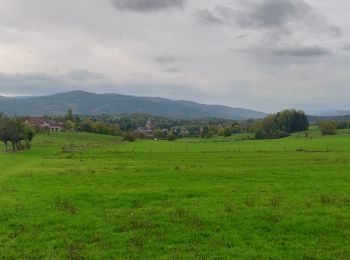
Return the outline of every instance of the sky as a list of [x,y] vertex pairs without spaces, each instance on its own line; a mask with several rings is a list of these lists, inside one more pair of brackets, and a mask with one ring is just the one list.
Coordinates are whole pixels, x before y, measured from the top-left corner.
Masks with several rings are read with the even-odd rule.
[[343,0],[146,0],[0,0],[0,96],[36,96],[76,90],[81,90],[99,93],[116,93],[143,96],[153,96],[248,108],[268,112],[291,108],[303,109],[307,111],[336,110],[349,110],[350,88],[350,1]]

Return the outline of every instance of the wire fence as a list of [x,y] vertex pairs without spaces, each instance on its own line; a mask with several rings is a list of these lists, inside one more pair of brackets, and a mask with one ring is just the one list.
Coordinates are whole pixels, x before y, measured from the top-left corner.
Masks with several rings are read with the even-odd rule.
[[106,143],[91,143],[85,144],[75,145],[72,143],[68,145],[63,145],[61,149],[62,153],[68,153],[81,152],[86,150],[95,149],[102,149],[102,148],[114,146],[120,144],[120,142],[110,142]]
[[152,146],[148,147],[143,146],[139,147],[136,145],[132,146],[121,142],[110,142],[108,143],[93,143],[77,145],[71,144],[62,146],[62,153],[79,153],[90,150],[99,150],[100,152],[127,153],[248,153],[246,152],[255,153],[279,153],[283,152],[288,153],[294,152],[295,153],[325,153],[336,152],[338,151],[329,146],[321,147],[306,147],[301,146],[290,147],[292,146],[262,148],[260,147],[246,147],[236,146],[228,149],[227,148],[216,149],[214,148],[208,149],[208,147],[194,147],[190,145],[183,146],[165,147],[160,146],[156,147]]

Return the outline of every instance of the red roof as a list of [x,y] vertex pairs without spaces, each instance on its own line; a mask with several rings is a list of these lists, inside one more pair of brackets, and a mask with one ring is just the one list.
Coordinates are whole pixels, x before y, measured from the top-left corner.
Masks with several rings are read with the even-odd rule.
[[28,117],[27,120],[28,123],[32,125],[36,125],[41,126],[39,125],[44,125],[45,123],[46,122],[44,117]]

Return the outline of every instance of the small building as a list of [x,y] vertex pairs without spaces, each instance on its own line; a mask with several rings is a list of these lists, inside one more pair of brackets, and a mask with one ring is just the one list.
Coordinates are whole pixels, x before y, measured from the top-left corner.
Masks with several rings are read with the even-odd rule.
[[50,131],[56,132],[60,132],[63,131],[63,127],[59,125],[50,125],[49,127]]
[[36,127],[42,130],[43,129],[48,129],[50,124],[45,120],[45,117],[27,117],[25,121],[28,125]]
[[154,125],[150,118],[148,118],[145,128],[147,129],[145,130],[152,131],[154,130]]
[[64,131],[64,128],[63,123],[61,123],[54,121],[46,120],[45,117],[27,117],[25,121],[27,124],[33,127],[35,127],[41,130],[46,130],[58,132]]

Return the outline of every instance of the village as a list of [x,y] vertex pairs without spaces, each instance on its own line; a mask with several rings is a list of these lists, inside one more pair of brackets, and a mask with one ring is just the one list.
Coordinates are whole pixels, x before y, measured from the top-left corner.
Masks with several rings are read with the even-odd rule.
[[120,129],[120,125],[101,121],[99,118],[90,118],[83,121],[73,118],[70,120],[64,119],[50,119],[45,116],[37,116],[35,117],[26,117],[24,122],[35,129],[39,132],[66,132],[64,131],[91,132],[105,134],[119,135],[124,132],[133,133],[135,137],[142,139],[151,139],[172,138],[172,136],[179,137],[185,137],[185,136],[202,134],[205,130],[204,128],[199,126],[194,129],[190,130],[183,126],[178,126],[167,128],[160,128],[155,121],[149,118],[144,126],[136,126],[128,130],[126,129]]

